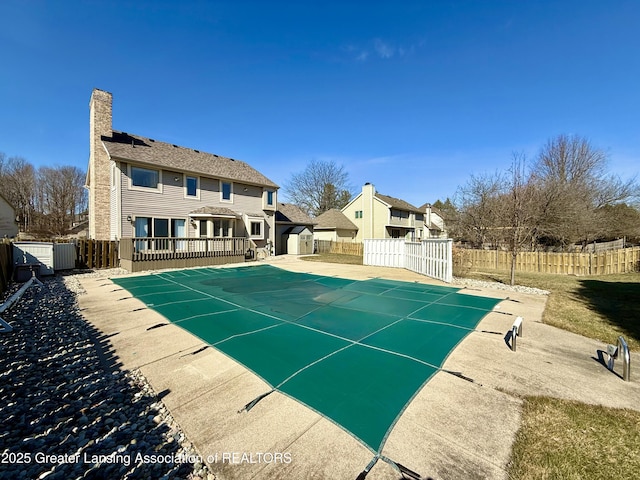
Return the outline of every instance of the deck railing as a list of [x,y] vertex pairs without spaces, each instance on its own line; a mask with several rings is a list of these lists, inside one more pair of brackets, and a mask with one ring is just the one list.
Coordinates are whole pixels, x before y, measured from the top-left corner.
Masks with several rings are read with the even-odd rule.
[[156,260],[165,260],[191,258],[244,255],[249,248],[248,239],[241,237],[213,238],[179,238],[157,237],[136,237],[132,238],[122,238],[121,243],[122,256],[127,256],[133,261]]

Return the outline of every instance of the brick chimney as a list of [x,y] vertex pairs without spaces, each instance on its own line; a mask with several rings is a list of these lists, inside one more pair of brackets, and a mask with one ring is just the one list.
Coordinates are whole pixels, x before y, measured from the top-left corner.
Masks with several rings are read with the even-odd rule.
[[367,181],[362,188],[362,194],[363,210],[367,212],[362,227],[363,239],[369,239],[376,238],[374,230],[374,224],[375,210],[374,199],[376,192],[375,186]]
[[110,160],[101,140],[102,136],[112,137],[112,94],[95,88],[92,93],[89,106],[90,110],[90,143],[89,176],[89,237],[93,239],[101,239],[106,240],[110,239]]

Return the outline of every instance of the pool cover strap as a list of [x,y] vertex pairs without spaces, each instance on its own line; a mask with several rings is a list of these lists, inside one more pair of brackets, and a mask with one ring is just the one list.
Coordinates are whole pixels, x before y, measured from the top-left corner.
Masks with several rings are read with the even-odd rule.
[[261,400],[269,395],[275,391],[275,389],[273,389],[257,397],[253,400],[245,405],[243,408],[238,411],[238,413],[240,413],[244,411],[249,411]]
[[399,463],[392,460],[384,456],[380,456],[381,459],[389,464],[399,471],[402,475],[404,479],[416,480],[420,480],[423,478],[421,475]]
[[423,477],[418,473],[410,469],[399,463],[392,460],[385,456],[378,454],[376,454],[371,461],[365,468],[356,478],[356,480],[365,480],[365,479],[370,471],[375,465],[379,459],[383,460],[390,465],[395,469],[400,472],[404,479],[417,480],[421,480]]
[[364,480],[368,474],[371,469],[372,469],[377,462],[380,457],[380,455],[376,454],[371,461],[365,468],[358,476],[355,480]]

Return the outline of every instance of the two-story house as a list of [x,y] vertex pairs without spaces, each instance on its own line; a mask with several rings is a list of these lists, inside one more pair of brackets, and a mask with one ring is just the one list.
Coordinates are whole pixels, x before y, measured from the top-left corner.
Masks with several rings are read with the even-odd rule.
[[361,242],[366,239],[403,238],[410,241],[421,241],[424,237],[424,212],[416,207],[403,200],[385,195],[376,192],[374,185],[366,183],[359,194],[355,197],[342,209],[342,213],[357,227],[355,242]]
[[424,233],[425,233],[424,238],[446,238],[447,234],[444,216],[440,211],[429,203],[426,203],[420,207],[420,210],[424,212],[424,224],[425,228]]
[[[269,254],[274,252],[276,239],[275,216],[277,208],[277,185],[245,162],[112,129],[112,94],[95,88],[90,99],[90,154],[86,185],[89,191],[89,237],[96,239],[148,238],[161,239],[165,238],[198,239],[242,238],[249,239],[254,251]],[[137,240],[136,249],[144,249],[159,244]],[[173,250],[181,246],[187,247],[187,242],[171,243]]]

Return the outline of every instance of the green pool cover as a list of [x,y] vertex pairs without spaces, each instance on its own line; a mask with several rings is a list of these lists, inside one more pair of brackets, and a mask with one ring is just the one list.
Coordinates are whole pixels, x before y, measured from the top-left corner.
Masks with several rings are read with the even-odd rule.
[[247,267],[180,270],[151,275],[112,279],[118,284],[165,317],[250,369],[276,390],[292,397],[328,418],[352,434],[375,452],[380,452],[393,425],[411,399],[442,365],[452,350],[501,299],[461,295],[456,288],[378,279],[360,281],[291,272],[267,265]]

